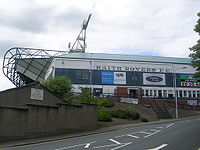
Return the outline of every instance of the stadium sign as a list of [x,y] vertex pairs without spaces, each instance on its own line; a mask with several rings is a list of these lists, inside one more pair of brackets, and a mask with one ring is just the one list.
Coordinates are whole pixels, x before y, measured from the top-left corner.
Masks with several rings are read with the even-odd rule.
[[168,73],[172,71],[169,69],[157,68],[141,67],[136,67],[120,66],[113,66],[115,65],[107,66],[103,66],[97,65],[93,67],[95,68],[93,69],[98,70],[102,70],[117,71],[130,71],[145,72],[159,72]]

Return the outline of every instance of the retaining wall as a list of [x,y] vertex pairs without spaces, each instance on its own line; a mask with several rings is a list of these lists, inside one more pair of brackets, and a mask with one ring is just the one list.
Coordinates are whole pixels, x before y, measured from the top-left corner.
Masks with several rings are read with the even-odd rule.
[[[44,100],[40,101],[36,101],[30,100],[29,96],[30,92],[30,87],[15,89],[2,92],[0,92],[0,141],[10,140],[14,139],[23,138],[29,138],[42,136],[47,135],[51,135],[63,133],[67,133],[75,131],[85,130],[89,129],[93,129],[97,127],[97,114],[96,105],[86,104],[79,104],[73,105],[65,103],[58,99],[53,95],[46,90],[40,85],[32,85],[31,87],[38,88],[44,90]],[[10,95],[8,99],[6,99],[6,95]]]

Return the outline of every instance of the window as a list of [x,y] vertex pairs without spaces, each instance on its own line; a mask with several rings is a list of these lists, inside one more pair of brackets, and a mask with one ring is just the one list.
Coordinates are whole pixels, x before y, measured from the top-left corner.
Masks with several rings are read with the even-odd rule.
[[89,78],[89,72],[86,70],[77,70],[76,73],[77,78],[80,79],[84,79],[84,80]]
[[197,91],[197,97],[200,98],[200,91]]
[[168,97],[171,97],[172,99],[173,95],[173,90],[168,90]]
[[196,97],[196,91],[193,91],[193,97]]
[[154,97],[158,96],[157,95],[157,90],[154,90]]
[[149,96],[149,91],[147,90],[145,90],[146,92],[145,96]]
[[167,97],[167,90],[163,90],[163,97]]
[[82,75],[82,79],[88,79],[89,78],[89,74],[88,71],[84,70],[83,69]]
[[192,97],[191,91],[188,91],[188,96],[191,97]]
[[142,96],[144,96],[144,90],[142,88]]
[[187,91],[183,91],[183,96],[186,97],[187,97]]
[[179,96],[182,97],[183,97],[183,91],[180,90],[179,92]]
[[134,71],[131,76],[131,79],[134,80],[138,80],[138,77],[136,73]]
[[150,96],[153,96],[153,90],[150,90]]

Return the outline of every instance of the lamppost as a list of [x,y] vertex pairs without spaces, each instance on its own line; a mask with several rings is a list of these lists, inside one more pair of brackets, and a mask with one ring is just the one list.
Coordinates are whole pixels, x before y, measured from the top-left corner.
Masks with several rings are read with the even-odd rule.
[[176,80],[177,82],[176,74],[175,74],[177,70],[182,69],[184,69],[188,67],[183,67],[175,69],[174,70],[174,65],[173,67],[173,77],[174,87],[174,91],[175,97],[174,95],[175,99],[175,103],[176,115],[175,116],[177,120],[179,118],[178,113],[178,100],[177,91],[177,87]]

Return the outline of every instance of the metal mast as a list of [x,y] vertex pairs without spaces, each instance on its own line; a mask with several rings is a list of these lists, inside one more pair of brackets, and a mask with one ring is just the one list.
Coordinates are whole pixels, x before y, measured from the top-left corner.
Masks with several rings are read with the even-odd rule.
[[69,49],[70,49],[69,53],[75,53],[73,52],[80,53],[85,53],[86,45],[86,30],[92,14],[89,14],[88,19],[83,21],[82,27],[80,32],[76,40],[72,46],[71,48],[69,43]]

